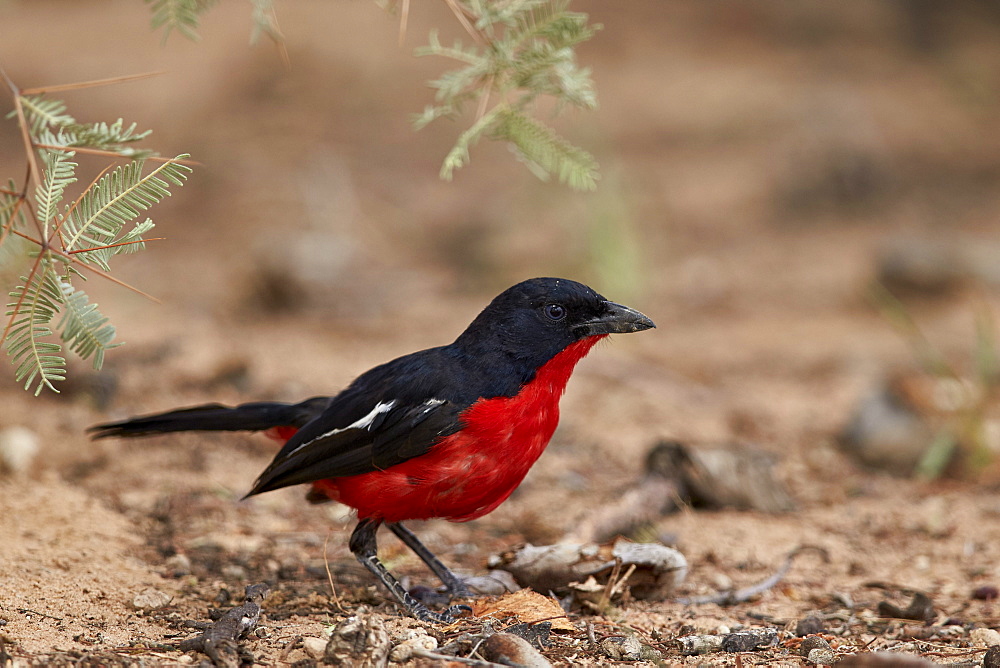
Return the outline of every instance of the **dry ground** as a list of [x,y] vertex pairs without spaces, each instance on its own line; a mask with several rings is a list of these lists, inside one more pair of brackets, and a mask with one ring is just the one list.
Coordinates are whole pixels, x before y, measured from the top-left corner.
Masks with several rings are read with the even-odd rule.
[[[311,660],[296,639],[314,636],[361,605],[391,617],[395,612],[346,551],[350,517],[340,506],[308,507],[295,489],[238,501],[274,450],[263,437],[190,435],[135,442],[89,442],[83,429],[100,420],[212,400],[293,399],[334,391],[375,362],[453,338],[495,291],[529,275],[569,275],[648,313],[660,328],[599,347],[582,363],[563,402],[563,423],[551,447],[512,499],[489,517],[466,526],[432,522],[417,528],[432,549],[466,572],[483,572],[488,556],[519,542],[558,541],[638,478],[646,449],[663,436],[698,444],[739,440],[775,453],[798,509],[775,517],[752,512],[684,510],[658,523],[692,565],[683,595],[760,581],[798,544],[821,545],[830,561],[803,555],[779,588],[732,607],[626,602],[601,616],[573,613],[581,631],[555,640],[548,657],[568,663],[611,663],[587,643],[586,623],[600,636],[638,633],[674,663],[735,665],[733,654],[684,659],[672,641],[681,634],[747,626],[790,626],[808,614],[824,615],[837,650],[902,648],[937,661],[981,662],[969,639],[973,627],[1000,627],[1000,602],[972,599],[975,588],[1000,585],[1000,489],[995,475],[921,482],[860,469],[833,441],[858,401],[894,369],[914,368],[914,350],[865,299],[880,249],[891,239],[916,237],[979,249],[995,266],[1000,195],[1000,28],[986,4],[823,4],[579,3],[606,27],[580,54],[593,70],[604,106],[566,122],[567,131],[598,154],[606,175],[599,193],[578,196],[534,181],[499,147],[482,146],[452,185],[436,180],[437,166],[458,126],[445,124],[414,135],[405,118],[430,99],[422,83],[442,65],[407,55],[434,22],[448,21],[444,7],[414,8],[406,49],[396,49],[396,24],[367,1],[278,4],[293,66],[286,71],[270,49],[246,47],[247,7],[231,2],[210,13],[199,45],[174,37],[161,49],[140,2],[0,2],[0,63],[25,87],[165,68],[162,79],[70,97],[79,117],[101,119],[123,113],[156,131],[153,142],[164,154],[190,150],[204,165],[156,218],[169,240],[121,264],[121,277],[162,298],[154,305],[106,284],[92,287],[128,342],[99,376],[76,366],[62,395],[30,399],[7,379],[0,390],[0,427],[26,426],[38,436],[42,452],[28,474],[0,479],[0,639],[14,662],[171,665],[199,660],[167,649],[141,649],[188,636],[181,622],[233,604],[248,582],[274,583],[262,627],[246,646],[263,665]],[[967,280],[906,303],[933,343],[967,371],[976,308],[996,311],[999,296],[988,280]],[[879,600],[905,604],[912,589],[932,598],[941,632],[876,615]],[[388,537],[382,551],[395,570],[423,583],[429,576]],[[2,174],[20,175],[17,138],[10,124],[0,136]],[[742,663],[802,665],[794,650],[783,646],[744,655]],[[149,588],[168,594],[170,603],[149,612],[135,608],[135,597]],[[328,563],[344,609],[330,597]]]

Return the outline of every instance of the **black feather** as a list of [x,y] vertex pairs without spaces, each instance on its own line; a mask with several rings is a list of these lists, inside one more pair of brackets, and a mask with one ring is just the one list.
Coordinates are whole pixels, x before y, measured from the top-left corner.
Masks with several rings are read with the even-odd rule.
[[257,402],[241,404],[234,407],[217,404],[208,404],[161,413],[135,417],[127,420],[96,425],[88,429],[94,439],[113,437],[136,437],[154,434],[182,431],[259,431],[278,426],[303,426],[319,415],[330,401],[330,397],[315,397],[296,404],[269,402]]

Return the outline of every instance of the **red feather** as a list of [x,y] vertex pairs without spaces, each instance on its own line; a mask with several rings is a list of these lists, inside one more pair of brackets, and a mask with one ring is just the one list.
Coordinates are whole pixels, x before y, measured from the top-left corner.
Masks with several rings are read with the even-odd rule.
[[[357,509],[359,519],[376,518],[389,523],[415,519],[443,518],[458,522],[469,521],[489,513],[510,496],[545,449],[559,421],[559,400],[576,365],[604,335],[586,338],[570,345],[540,368],[533,379],[514,396],[478,400],[461,415],[464,429],[441,440],[425,454],[384,470],[349,477],[328,479],[313,483],[313,492]],[[264,433],[284,442],[297,430],[293,427],[276,427]]]

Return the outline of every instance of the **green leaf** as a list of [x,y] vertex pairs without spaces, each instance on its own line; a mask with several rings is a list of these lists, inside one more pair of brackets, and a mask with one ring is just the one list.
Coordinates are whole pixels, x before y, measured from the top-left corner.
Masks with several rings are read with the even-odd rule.
[[122,155],[138,159],[137,154],[142,153],[149,155],[151,151],[139,151],[131,147],[125,146],[145,139],[151,134],[150,130],[137,132],[135,123],[125,127],[123,120],[119,118],[115,123],[109,124],[102,122],[90,124],[71,124],[61,127],[55,132],[47,129],[38,134],[38,142],[42,144],[70,147],[84,147],[116,152]]
[[[114,244],[134,240],[153,226],[148,220],[130,231],[125,231],[126,225],[139,217],[141,213],[170,194],[170,185],[182,185],[191,171],[190,167],[176,162],[164,162],[145,175],[142,174],[144,162],[134,161],[116,169],[103,177],[85,192],[79,203],[64,222],[61,233],[66,252],[76,251],[80,260],[94,264],[107,271],[110,257],[119,252],[118,247],[110,248]],[[182,155],[174,159],[179,160],[188,156]],[[79,251],[91,248],[97,250]]]
[[250,40],[253,45],[259,40],[261,35],[265,35],[274,42],[279,44],[284,41],[277,24],[273,0],[251,0],[252,8],[252,27]]
[[[467,47],[456,41],[452,47],[443,47],[436,32],[430,33],[428,45],[416,50],[416,54],[442,56],[458,62],[461,66],[446,72],[430,83],[435,90],[436,104],[428,106],[412,120],[418,129],[439,118],[458,116],[469,102],[479,105],[477,119],[469,129],[461,133],[442,165],[441,177],[449,180],[455,171],[468,162],[470,149],[482,136],[511,142],[517,156],[534,173],[544,180],[554,173],[563,182],[577,189],[595,189],[598,172],[597,163],[587,151],[576,147],[530,116],[539,97],[548,96],[555,100],[557,113],[567,105],[589,109],[595,108],[597,103],[589,70],[576,65],[574,48],[594,35],[601,26],[588,24],[587,14],[568,11],[569,0],[508,0],[504,2],[488,2],[484,0],[455,0],[477,30],[477,44]],[[491,110],[487,108],[490,100],[495,101]]]
[[[47,99],[41,95],[36,96],[21,96],[20,102],[27,122],[29,126],[29,132],[34,138],[44,129],[50,126],[61,127],[75,123],[75,119],[71,115],[65,114],[66,106],[61,100]],[[9,113],[8,118],[16,116],[16,111]]]
[[198,41],[197,29],[199,25],[200,15],[217,3],[217,0],[145,0],[151,7],[153,14],[151,25],[153,29],[164,28],[163,42],[167,40],[171,31],[176,30],[192,41]]
[[500,112],[500,108],[494,108],[480,119],[471,127],[460,135],[455,145],[444,159],[440,174],[441,179],[450,181],[453,177],[453,172],[466,164],[469,159],[469,150],[492,126]]
[[75,174],[76,163],[70,161],[75,153],[64,151],[46,151],[41,152],[42,159],[44,164],[43,182],[36,188],[35,200],[38,216],[43,225],[47,227],[48,223],[55,217],[58,206],[62,201],[65,189],[68,185],[76,181]]
[[122,344],[111,344],[116,332],[114,327],[108,323],[109,318],[98,311],[96,304],[90,304],[88,296],[81,290],[76,290],[65,278],[60,284],[64,300],[63,316],[58,327],[62,339],[73,352],[83,359],[87,359],[93,356],[93,367],[99,370],[103,365],[105,351]]
[[555,173],[560,181],[577,190],[595,190],[598,176],[598,166],[596,160],[586,151],[573,145],[557,135],[554,131],[522,113],[511,109],[503,109],[498,116],[497,123],[490,132],[492,138],[508,141],[514,146],[519,157],[539,169],[542,174],[550,174]]
[[10,192],[0,192],[0,244],[4,243],[14,236],[9,234],[9,230],[24,225],[27,220],[25,216],[24,207],[18,207],[19,202],[23,199],[17,194],[18,188],[12,179],[8,181],[6,190]]
[[23,381],[26,391],[37,381],[35,392],[36,397],[45,386],[58,393],[52,382],[65,380],[65,360],[61,355],[61,345],[42,340],[52,335],[50,325],[58,310],[63,297],[59,281],[49,261],[42,259],[28,277],[22,277],[23,284],[8,294],[14,299],[8,306],[7,315],[11,320],[5,344],[13,365],[17,367],[15,378],[17,382]]

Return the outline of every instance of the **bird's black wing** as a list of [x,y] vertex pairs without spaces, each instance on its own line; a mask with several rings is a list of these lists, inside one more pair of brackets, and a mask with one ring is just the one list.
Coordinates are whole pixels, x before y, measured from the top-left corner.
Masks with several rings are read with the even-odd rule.
[[443,360],[442,349],[430,349],[400,358],[365,373],[330,402],[325,411],[290,438],[268,467],[258,478],[248,496],[283,487],[330,478],[351,476],[385,469],[426,453],[443,438],[462,429],[461,413],[478,398],[479,393],[456,391],[468,385],[457,381],[462,372]]
[[317,420],[295,434],[256,481],[248,496],[288,486],[330,478],[351,476],[385,469],[425,453],[442,438],[461,429],[460,414],[464,407],[445,400],[431,399],[416,405],[402,405],[393,400],[378,402],[363,418],[343,427],[332,427],[317,433],[321,421]]

